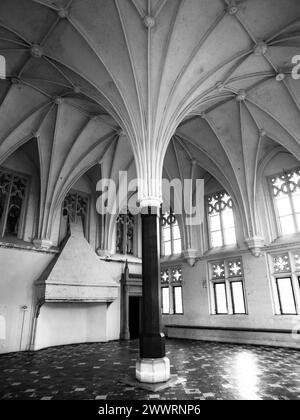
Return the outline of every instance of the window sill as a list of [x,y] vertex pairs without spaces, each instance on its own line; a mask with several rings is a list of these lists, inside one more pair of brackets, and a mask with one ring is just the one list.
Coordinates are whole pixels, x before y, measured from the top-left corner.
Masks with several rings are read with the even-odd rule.
[[300,244],[300,233],[296,233],[296,234],[281,236],[276,239],[268,245],[265,246],[264,249],[269,250],[275,249],[279,247],[299,246]]
[[175,254],[168,256],[164,256],[160,257],[160,261],[162,264],[164,263],[177,262],[175,261],[182,262],[184,260],[184,256],[181,252],[180,254]]
[[5,237],[0,240],[0,248],[8,249],[12,249],[28,251],[38,252],[42,253],[55,254],[59,252],[59,250],[57,247],[53,247],[50,249],[44,250],[46,249],[36,248],[36,246],[30,242],[23,241],[23,240],[12,237]]
[[245,318],[249,317],[249,314],[210,314],[210,316],[217,317],[222,317],[222,316],[227,318],[230,317],[241,318]]
[[234,254],[239,254],[242,252],[248,252],[250,251],[246,248],[240,248],[239,245],[232,245],[227,246],[219,247],[209,249],[209,250],[204,253],[202,258],[204,259],[212,257],[222,256],[222,258],[228,256],[234,256]]
[[108,262],[115,262],[124,263],[127,261],[128,263],[135,264],[141,264],[142,262],[141,258],[136,257],[130,254],[115,254],[110,256],[108,255],[104,257],[100,257],[101,260]]

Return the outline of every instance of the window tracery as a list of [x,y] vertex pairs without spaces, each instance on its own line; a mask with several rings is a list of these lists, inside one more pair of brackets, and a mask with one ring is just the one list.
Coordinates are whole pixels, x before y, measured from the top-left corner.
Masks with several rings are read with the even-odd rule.
[[0,228],[1,226],[0,234],[2,238],[6,235],[13,236],[19,236],[22,229],[22,216],[24,211],[24,207],[28,182],[27,177],[1,169],[0,172]]
[[116,252],[122,254],[126,254],[133,255],[134,251],[134,235],[135,223],[134,216],[129,212],[126,214],[119,214],[117,218],[116,225]]
[[207,197],[208,213],[209,223],[210,237],[211,247],[216,247],[235,244],[236,242],[235,228],[233,210],[233,202],[230,196],[225,192],[219,192],[211,195]]

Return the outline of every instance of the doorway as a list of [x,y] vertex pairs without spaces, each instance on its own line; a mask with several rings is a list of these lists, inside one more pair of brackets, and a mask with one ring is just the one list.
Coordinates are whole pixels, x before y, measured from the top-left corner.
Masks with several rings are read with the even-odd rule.
[[130,340],[138,339],[140,336],[140,325],[141,301],[141,297],[135,296],[129,296],[129,326]]

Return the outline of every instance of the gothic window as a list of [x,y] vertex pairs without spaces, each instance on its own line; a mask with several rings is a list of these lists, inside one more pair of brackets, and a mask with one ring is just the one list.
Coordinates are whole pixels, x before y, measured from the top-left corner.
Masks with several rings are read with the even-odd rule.
[[234,259],[218,261],[210,264],[210,272],[212,295],[212,305],[214,314],[246,314],[246,306],[244,288],[243,270],[241,258],[234,258]]
[[286,171],[276,176],[271,177],[271,186],[275,210],[278,222],[279,231],[281,235],[292,234],[300,231],[300,168],[297,169],[286,172]]
[[299,282],[300,274],[300,250],[289,251],[279,254],[271,255],[272,286],[275,308],[275,313],[279,315],[295,315],[300,314],[300,286]]
[[232,245],[236,243],[236,239],[234,219],[233,210],[233,203],[231,197],[225,192],[220,192],[215,194],[211,195],[207,198],[208,214],[209,223],[210,239],[210,243],[212,248],[227,245]]
[[89,196],[84,193],[76,191],[70,191],[65,198],[63,204],[62,209],[62,213],[64,217],[68,217],[70,221],[75,222],[76,218],[81,218],[83,226],[83,230],[86,235],[88,226],[89,204]]
[[119,214],[117,218],[116,227],[116,252],[120,254],[126,254],[133,255],[134,251],[134,229],[135,225],[134,216],[129,212],[126,214]]
[[0,170],[0,237],[11,236],[20,237],[22,234],[26,195],[26,191],[28,183],[28,180],[25,176],[1,169]]
[[182,247],[180,231],[177,219],[172,210],[170,213],[166,213],[161,216],[161,228],[162,242],[162,256],[168,256],[176,254],[180,254],[182,251]]
[[178,315],[183,314],[183,305],[182,282],[182,267],[172,267],[170,268],[166,268],[161,271],[161,296],[162,314],[173,314]]

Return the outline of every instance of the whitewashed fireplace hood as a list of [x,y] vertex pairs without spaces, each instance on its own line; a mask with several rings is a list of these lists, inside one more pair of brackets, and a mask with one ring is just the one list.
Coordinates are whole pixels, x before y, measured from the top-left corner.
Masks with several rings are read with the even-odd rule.
[[119,285],[114,279],[106,262],[101,261],[84,237],[81,220],[80,222],[70,223],[68,235],[60,253],[53,260],[35,283],[35,306],[30,341],[30,350],[36,350],[55,345],[62,345],[83,342],[94,342],[107,341],[110,336],[109,325],[107,321],[108,306],[117,299]]
[[43,303],[66,302],[93,302],[112,303],[118,296],[118,285],[107,268],[106,263],[100,260],[87,241],[84,237],[82,223],[78,222],[74,223],[70,222],[70,233],[60,253],[49,265],[36,283],[36,296],[39,308]]

